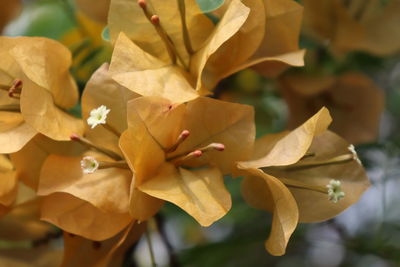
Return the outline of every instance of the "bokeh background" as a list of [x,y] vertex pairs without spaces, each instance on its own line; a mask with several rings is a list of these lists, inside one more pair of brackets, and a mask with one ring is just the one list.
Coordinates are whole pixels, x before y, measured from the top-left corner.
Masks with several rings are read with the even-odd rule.
[[[356,148],[370,178],[372,185],[359,202],[335,218],[326,222],[313,224],[300,224],[289,243],[286,255],[279,257],[270,256],[264,249],[263,243],[269,233],[271,218],[269,214],[251,208],[244,202],[240,194],[240,179],[225,179],[233,198],[233,208],[224,218],[208,228],[202,228],[193,219],[173,205],[167,204],[157,219],[162,228],[161,234],[155,231],[152,237],[156,259],[159,266],[181,266],[275,266],[280,267],[307,266],[333,267],[338,266],[371,267],[400,266],[400,104],[400,47],[387,53],[378,53],[364,49],[349,49],[345,51],[335,48],[333,43],[304,27],[300,40],[300,47],[307,49],[305,68],[290,68],[279,79],[267,79],[253,70],[246,70],[226,79],[219,84],[214,97],[225,100],[253,105],[256,110],[257,136],[278,132],[287,128],[290,117],[288,102],[283,96],[284,79],[294,75],[305,75],[313,77],[338,77],[350,72],[362,73],[368,77],[385,100],[383,112],[373,113],[377,106],[357,100],[369,97],[370,90],[358,91],[359,96],[354,97],[351,88],[343,89],[340,99],[351,99],[350,106],[364,110],[356,116],[348,116],[349,124],[355,124],[375,116],[381,119],[376,120],[379,133],[375,140],[357,143]],[[42,36],[59,40],[71,49],[74,59],[72,73],[77,80],[81,90],[95,69],[110,58],[112,49],[107,40],[107,32],[101,18],[96,21],[77,8],[74,1],[62,0],[23,1],[21,9],[16,10],[14,19],[2,30],[5,36]],[[146,241],[144,237],[125,259],[125,266],[151,266]],[[380,32],[381,36],[390,35],[394,43],[400,39],[400,20],[392,19],[384,29],[397,27],[397,31]],[[18,247],[24,245],[1,241],[0,248]],[[55,247],[63,245],[57,237],[50,241]],[[382,1],[381,8],[385,8],[392,1]],[[360,1],[361,6],[369,5],[370,0]],[[0,7],[4,11],[3,3],[11,0],[1,0]],[[77,106],[75,112],[78,117],[81,109]],[[364,135],[361,128],[355,135]],[[400,19],[400,9],[394,11]],[[376,100],[376,92],[370,97]],[[355,16],[363,16],[356,12]]]

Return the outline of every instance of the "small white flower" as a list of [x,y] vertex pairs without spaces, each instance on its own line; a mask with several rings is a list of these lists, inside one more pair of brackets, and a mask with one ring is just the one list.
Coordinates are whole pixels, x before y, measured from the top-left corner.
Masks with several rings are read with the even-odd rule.
[[98,161],[93,157],[91,156],[86,156],[81,160],[80,164],[84,174],[89,174],[93,173],[98,169],[99,165]]
[[329,200],[333,202],[333,203],[337,203],[340,199],[344,198],[345,194],[342,190],[341,186],[341,182],[338,180],[336,180],[332,179],[326,187],[328,188],[328,192]]
[[348,146],[348,150],[353,154],[354,161],[355,159],[361,166],[362,164],[360,160],[353,144],[351,144]]
[[106,121],[107,115],[110,111],[110,109],[107,109],[107,107],[103,105],[101,105],[101,106],[97,108],[92,110],[88,119],[87,120],[88,125],[90,125],[92,129],[96,127],[97,125],[102,124],[106,124]]

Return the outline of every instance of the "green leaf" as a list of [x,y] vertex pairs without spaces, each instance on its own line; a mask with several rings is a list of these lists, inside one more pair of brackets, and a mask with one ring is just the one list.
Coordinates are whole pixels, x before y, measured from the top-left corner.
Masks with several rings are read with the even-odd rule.
[[196,0],[198,5],[199,5],[201,10],[205,13],[211,12],[220,7],[224,2],[224,0]]

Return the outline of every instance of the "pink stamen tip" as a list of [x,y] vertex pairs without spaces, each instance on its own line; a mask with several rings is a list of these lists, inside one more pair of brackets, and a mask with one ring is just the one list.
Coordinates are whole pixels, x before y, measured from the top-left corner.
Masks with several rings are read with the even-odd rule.
[[79,141],[80,140],[80,136],[74,133],[70,135],[70,140],[75,141]]
[[152,24],[155,25],[159,25],[160,23],[160,19],[158,15],[152,15],[150,19]]
[[187,138],[190,134],[191,133],[187,130],[183,130],[181,134],[180,135],[181,138]]
[[147,4],[146,5],[146,1],[144,0],[138,0],[137,2],[139,6],[143,9],[145,9]]
[[214,146],[214,148],[218,151],[224,151],[225,149],[225,148],[224,144],[219,143],[215,143]]
[[202,156],[203,152],[200,150],[196,150],[192,152],[192,154],[194,157],[198,157]]

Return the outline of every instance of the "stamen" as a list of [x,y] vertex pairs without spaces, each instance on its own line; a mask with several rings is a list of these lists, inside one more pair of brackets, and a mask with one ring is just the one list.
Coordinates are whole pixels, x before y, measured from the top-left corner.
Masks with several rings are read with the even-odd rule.
[[8,96],[12,98],[20,99],[20,95],[22,91],[22,80],[18,79],[16,79],[12,82],[11,86],[6,87],[8,86],[2,85],[1,88],[2,90],[6,90],[8,92]]
[[184,44],[186,49],[189,54],[190,55],[194,54],[194,51],[192,47],[188,30],[186,20],[186,13],[185,0],[178,0],[178,5],[181,19],[182,29]]
[[354,145],[350,144],[352,145],[349,145],[348,149],[352,154],[355,161],[356,159],[357,163],[359,163],[361,166],[362,164],[362,163],[358,156],[358,155],[355,149]]
[[144,0],[138,0],[138,4],[142,9],[146,9],[147,5],[146,1]]
[[70,139],[73,141],[75,141],[89,148],[95,149],[97,151],[107,155],[114,159],[119,160],[121,160],[121,157],[117,154],[114,152],[97,146],[91,142],[89,140],[74,133],[75,134],[71,134]]
[[209,151],[212,150],[223,151],[225,150],[225,146],[223,144],[219,143],[212,143],[208,145],[199,149],[200,150],[203,152]]
[[151,21],[153,25],[157,26],[161,23],[160,22],[159,16],[155,15],[152,15],[150,19],[150,21]]
[[176,165],[176,166],[180,165],[183,161],[191,159],[202,156],[202,154],[206,152],[211,150],[224,151],[225,147],[223,144],[219,143],[212,143],[208,145],[199,149],[197,149],[187,154],[181,155],[177,155],[166,159],[168,161]]
[[185,155],[176,157],[172,159],[168,160],[172,163],[177,166],[181,164],[183,162],[187,160],[193,159],[202,156],[203,152],[200,150],[195,150]]
[[166,153],[170,153],[175,151],[179,146],[190,134],[191,133],[187,130],[183,130],[180,135],[179,135],[175,144],[170,147],[166,149],[165,150]]
[[188,67],[176,49],[174,44],[172,40],[164,29],[161,25],[160,23],[160,19],[158,15],[152,14],[148,11],[147,4],[145,0],[138,0],[138,4],[142,9],[144,14],[154,27],[158,34],[161,38],[166,48],[172,64],[176,64],[177,60],[177,58],[185,69],[188,69]]

